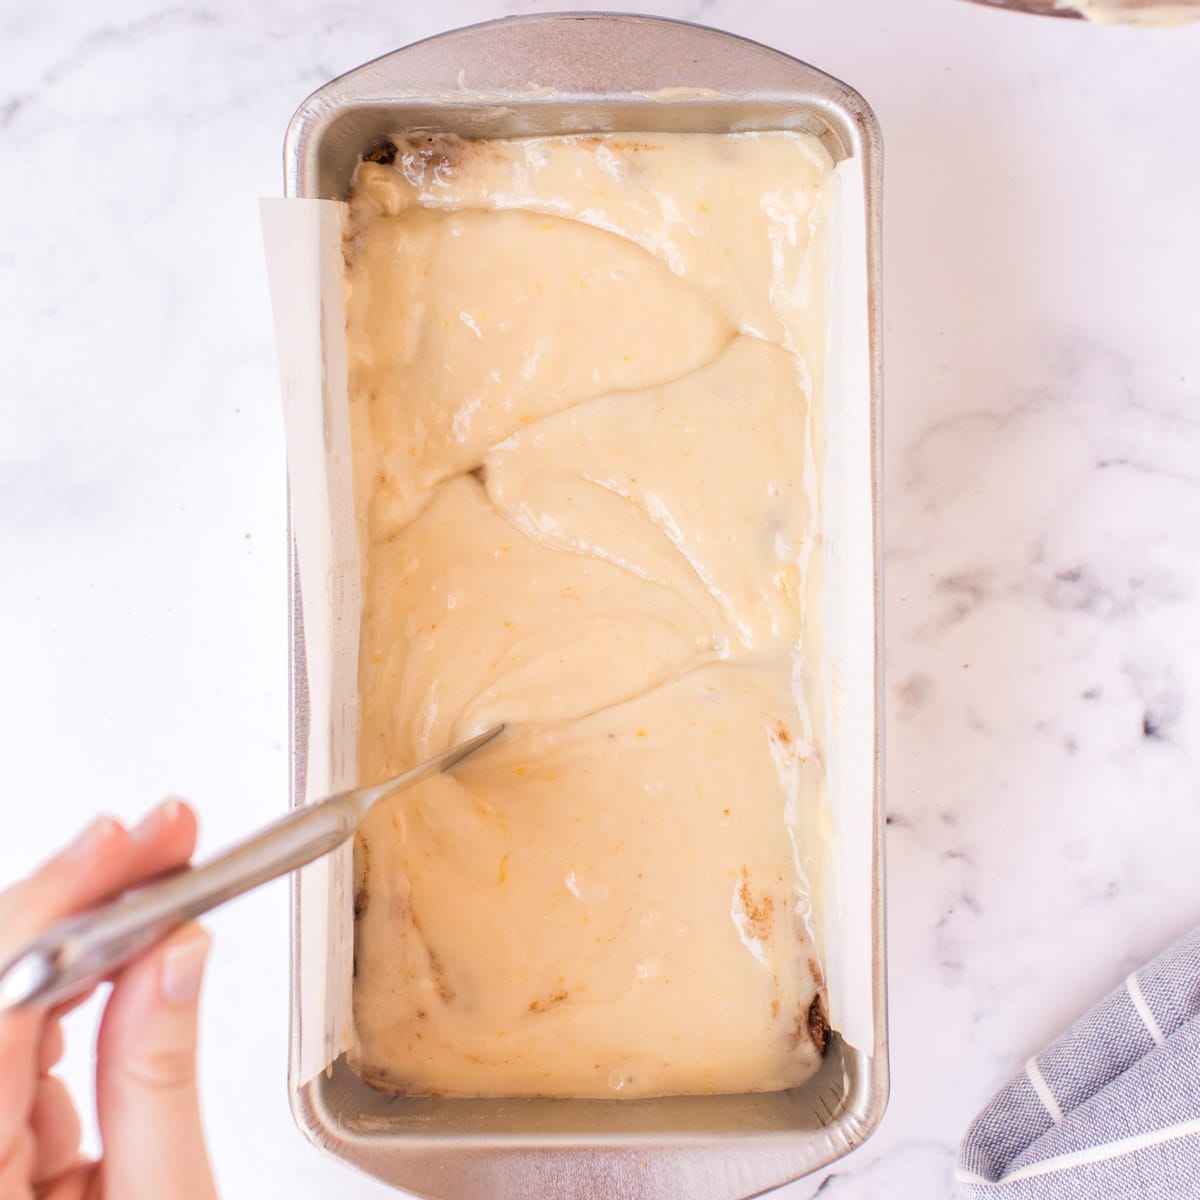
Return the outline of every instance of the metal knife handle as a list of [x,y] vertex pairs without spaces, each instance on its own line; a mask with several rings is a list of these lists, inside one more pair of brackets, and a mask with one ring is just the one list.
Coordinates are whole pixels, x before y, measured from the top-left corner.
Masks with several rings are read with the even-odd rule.
[[47,930],[0,970],[0,1011],[34,1004],[50,1008],[87,990],[185,922],[279,876],[284,875],[329,852],[354,834],[360,810],[349,794],[293,812],[203,865],[187,868],[124,895],[109,904],[69,918]]

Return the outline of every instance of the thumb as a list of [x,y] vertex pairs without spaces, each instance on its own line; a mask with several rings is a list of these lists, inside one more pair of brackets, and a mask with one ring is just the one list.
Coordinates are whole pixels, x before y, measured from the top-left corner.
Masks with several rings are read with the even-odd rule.
[[97,1060],[97,1106],[103,1149],[103,1195],[121,1200],[215,1200],[216,1194],[201,1127],[196,1079],[198,997],[210,938],[199,926],[187,926],[128,966],[116,981],[101,1022]]

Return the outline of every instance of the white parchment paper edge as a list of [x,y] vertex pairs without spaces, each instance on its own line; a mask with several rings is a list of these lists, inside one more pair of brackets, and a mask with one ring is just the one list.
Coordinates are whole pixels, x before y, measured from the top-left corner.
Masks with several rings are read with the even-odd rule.
[[861,162],[848,158],[835,167],[831,257],[831,315],[826,377],[827,424],[822,499],[825,581],[822,621],[826,659],[825,681],[827,722],[825,756],[832,835],[828,849],[830,864],[826,885],[824,954],[831,1022],[849,1044],[870,1054],[874,1046],[872,878],[873,866],[875,715],[875,559],[873,534],[871,376],[865,188]]
[[[296,552],[304,639],[303,678],[294,683],[308,695],[309,730],[297,800],[300,805],[356,784],[357,658],[361,605],[360,570],[355,532],[345,338],[345,311],[341,278],[343,203],[322,200],[272,199],[262,201],[261,213],[275,322],[284,416],[291,526]],[[344,848],[302,869],[299,881],[300,920],[296,945],[300,1018],[299,1084],[307,1083],[350,1045],[353,948],[352,850]]]

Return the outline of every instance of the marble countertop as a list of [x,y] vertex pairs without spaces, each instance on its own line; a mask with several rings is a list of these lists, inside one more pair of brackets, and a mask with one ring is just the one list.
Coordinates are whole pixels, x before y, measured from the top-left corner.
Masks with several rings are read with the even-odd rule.
[[[878,110],[887,146],[885,195],[889,877],[893,1097],[881,1129],[860,1152],[780,1194],[795,1200],[932,1200],[949,1196],[956,1143],[981,1102],[1067,1021],[1200,916],[1200,233],[1200,94],[1195,85],[1200,29],[1158,35],[1019,17],[948,0],[662,0],[657,8],[767,41],[852,82]],[[518,0],[445,0],[436,6],[281,0],[198,6],[121,3],[5,6],[0,15],[0,325],[5,330],[0,451],[0,726],[8,784],[0,880],[12,879],[98,809],[132,817],[167,792],[192,796],[204,813],[203,847],[218,847],[286,805],[286,627],[283,438],[256,201],[280,190],[280,139],[295,104],[329,77],[410,40],[489,16],[574,6]],[[224,1195],[371,1198],[395,1194],[324,1159],[295,1132],[285,1099],[287,892],[279,884],[218,915],[201,1065],[209,1135]],[[86,1009],[73,1026],[67,1073],[85,1088],[90,1052]]]

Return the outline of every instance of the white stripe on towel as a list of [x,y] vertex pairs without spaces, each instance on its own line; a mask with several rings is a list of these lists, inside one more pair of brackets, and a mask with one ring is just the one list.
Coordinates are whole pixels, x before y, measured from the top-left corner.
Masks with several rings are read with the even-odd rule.
[[957,1181],[975,1186],[1002,1187],[1019,1181],[1081,1166],[1095,1164],[1179,1139],[1200,1135],[1200,1118],[1117,1141],[1066,1154],[1028,1165],[1007,1175],[1002,1180],[989,1180],[974,1173],[960,1170],[956,1171]]
[[1134,1006],[1156,1046],[1162,1046],[1165,1041],[1165,1037],[1146,1001],[1136,974],[1135,972],[1127,978],[1126,983],[1127,990]]
[[1031,1057],[1025,1065],[1025,1070],[1032,1086],[1055,1124],[1060,1124],[1064,1116],[1056,1099],[1050,1090],[1035,1058]]

